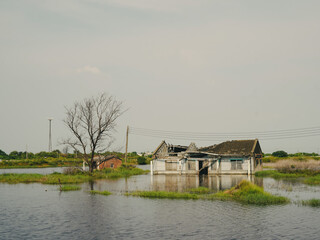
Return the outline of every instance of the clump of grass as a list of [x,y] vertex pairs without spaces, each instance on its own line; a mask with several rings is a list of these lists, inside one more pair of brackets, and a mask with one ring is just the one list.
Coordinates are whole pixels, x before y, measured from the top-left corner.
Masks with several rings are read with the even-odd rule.
[[247,204],[262,205],[267,205],[284,204],[289,202],[289,199],[286,198],[281,196],[275,196],[269,193],[264,191],[263,188],[256,185],[248,181],[243,180],[239,184],[232,188],[223,192],[218,193],[212,195],[212,199],[216,198],[222,200],[234,200],[243,203]]
[[302,181],[306,184],[311,185],[319,185],[320,183],[320,175],[316,175],[316,176],[309,177],[303,180],[305,181]]
[[91,189],[90,194],[96,195],[94,194],[106,195],[104,196],[111,195],[111,192],[107,191],[102,191],[92,190]]
[[70,185],[63,185],[62,187],[61,185],[60,191],[74,191],[81,190],[81,187],[80,186]]
[[124,195],[131,196],[135,196],[147,198],[159,198],[176,199],[199,199],[199,197],[197,194],[187,193],[172,192],[160,191],[135,191],[137,192],[127,193]]
[[320,199],[312,199],[308,200],[304,200],[300,203],[302,203],[302,205],[314,207],[320,207]]
[[125,194],[128,196],[136,196],[148,198],[158,198],[181,199],[193,199],[216,200],[220,200],[224,201],[228,200],[237,201],[245,204],[262,205],[267,205],[282,204],[289,203],[289,199],[281,196],[275,196],[271,194],[266,192],[260,187],[250,182],[243,180],[236,186],[228,190],[221,192],[210,194],[208,195],[209,191],[202,188],[195,193],[186,192],[184,193],[175,192],[153,191],[141,191],[129,193]]

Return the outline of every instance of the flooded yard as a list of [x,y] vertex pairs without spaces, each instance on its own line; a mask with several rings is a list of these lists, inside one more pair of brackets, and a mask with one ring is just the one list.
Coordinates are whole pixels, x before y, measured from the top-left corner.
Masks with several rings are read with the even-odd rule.
[[[253,178],[248,179],[264,187],[267,192],[288,197],[294,202],[290,204],[274,206],[253,206],[227,201],[183,200],[157,199],[148,199],[123,196],[123,192],[139,190],[155,190],[182,191],[200,186],[204,186],[217,191],[232,187],[249,176],[235,176],[207,177],[187,176],[142,175],[131,177],[127,179],[107,180],[99,180],[93,183],[80,184],[82,190],[71,192],[60,192],[57,185],[29,184],[0,184],[0,239],[145,239],[318,239],[319,233],[320,209],[299,205],[297,201],[314,198],[320,198],[320,187],[306,185],[292,181],[275,180],[268,178]],[[51,173],[60,169],[1,169],[0,174],[6,172]],[[109,196],[91,195],[87,192],[92,189],[102,191],[107,190],[113,193]]]

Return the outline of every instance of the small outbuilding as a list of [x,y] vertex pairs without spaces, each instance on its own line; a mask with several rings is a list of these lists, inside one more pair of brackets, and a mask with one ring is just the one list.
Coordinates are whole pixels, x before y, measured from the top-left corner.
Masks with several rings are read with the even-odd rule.
[[99,156],[94,157],[94,161],[96,162],[96,166],[97,170],[100,170],[106,168],[117,168],[121,166],[122,164],[122,160],[118,157],[114,155],[110,155],[106,156],[99,155]]

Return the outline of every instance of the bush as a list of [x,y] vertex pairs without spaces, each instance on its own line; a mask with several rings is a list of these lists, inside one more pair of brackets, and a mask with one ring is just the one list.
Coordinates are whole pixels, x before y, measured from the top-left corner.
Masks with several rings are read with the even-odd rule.
[[273,151],[272,156],[277,157],[288,157],[288,153],[282,150],[278,151],[274,152]]
[[147,164],[146,163],[146,158],[142,156],[139,156],[137,159],[138,164],[143,165]]

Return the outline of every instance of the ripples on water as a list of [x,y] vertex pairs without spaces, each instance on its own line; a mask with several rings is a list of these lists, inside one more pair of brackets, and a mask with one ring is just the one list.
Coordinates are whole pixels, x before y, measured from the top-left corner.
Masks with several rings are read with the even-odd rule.
[[[303,207],[293,204],[282,206],[275,206],[261,207],[244,205],[234,202],[155,199],[147,199],[122,196],[120,192],[138,190],[183,190],[187,188],[203,185],[217,190],[227,188],[241,180],[244,176],[200,179],[196,177],[158,176],[143,175],[132,177],[128,179],[110,180],[99,180],[92,186],[97,190],[107,190],[117,193],[109,196],[91,195],[87,192],[92,188],[88,183],[82,184],[82,191],[59,193],[57,185],[27,184],[0,184],[0,239],[142,239],[318,239],[319,231],[320,210],[308,207]],[[289,184],[293,185],[292,189],[283,187],[284,182],[264,178],[263,184],[267,191],[283,195],[295,196],[299,199],[305,198],[305,194],[319,197],[319,187],[308,187],[302,184]]]

